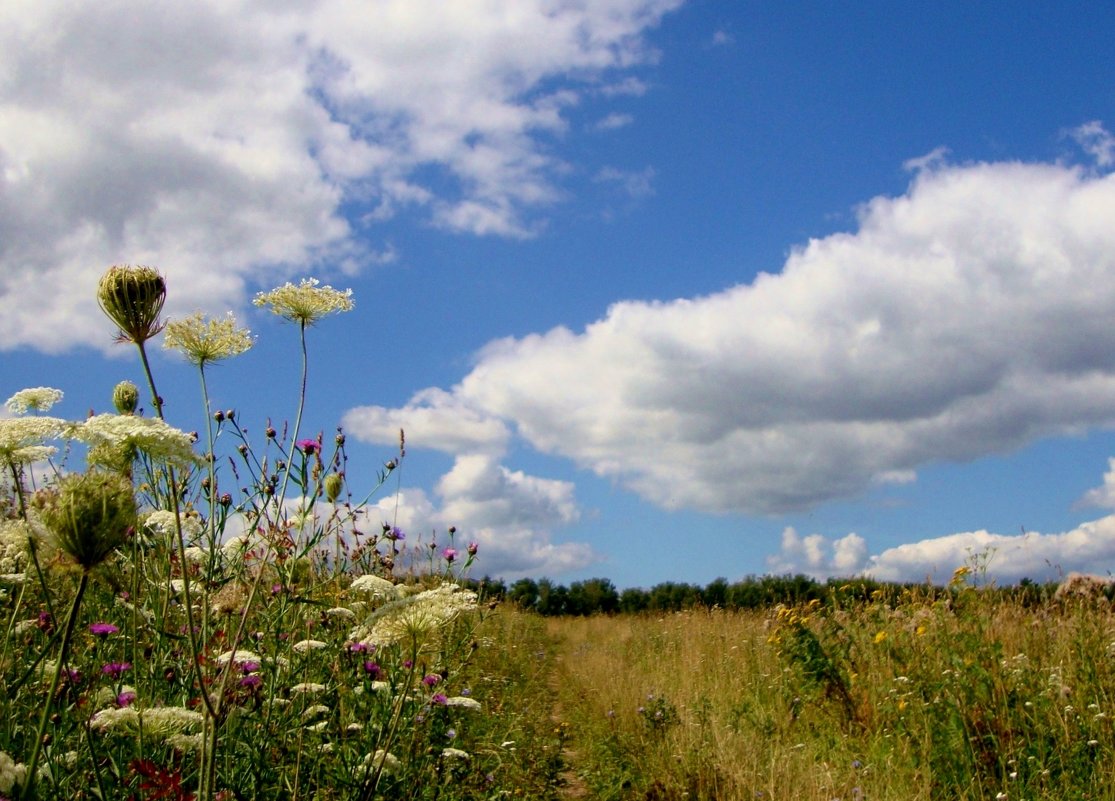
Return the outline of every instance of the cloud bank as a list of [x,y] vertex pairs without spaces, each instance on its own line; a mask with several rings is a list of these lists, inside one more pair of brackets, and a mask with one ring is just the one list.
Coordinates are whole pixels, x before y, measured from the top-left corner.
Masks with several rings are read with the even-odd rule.
[[430,409],[465,407],[504,437],[509,428],[539,451],[563,456],[663,507],[717,512],[784,513],[858,495],[876,483],[914,481],[919,466],[938,461],[962,461],[1018,448],[1036,439],[1115,423],[1115,233],[1115,177],[1065,165],[1002,163],[951,166],[938,161],[918,172],[904,196],[875,198],[860,208],[858,230],[814,240],[792,253],[779,271],[710,296],[661,302],[620,302],[580,333],[565,328],[491,343],[478,354],[476,365],[450,393],[419,396]]
[[1115,515],[1088,522],[1064,533],[1025,532],[1015,535],[1005,535],[984,530],[957,533],[900,545],[869,556],[864,540],[855,533],[834,540],[815,533],[801,538],[792,527],[783,532],[781,551],[766,561],[771,573],[803,573],[819,579],[864,575],[883,581],[947,583],[956,568],[977,561],[986,571],[986,578],[1003,585],[1014,584],[1024,578],[1040,581],[1057,581],[1071,571],[1093,573],[1115,563]]
[[681,0],[610,0],[553,4],[542,0],[478,3],[425,0],[318,0],[294,5],[212,0],[186,4],[141,4],[112,0],[86,7],[58,0],[16,1],[0,5],[0,299],[9,311],[0,319],[0,347],[58,351],[104,338],[91,292],[102,269],[120,261],[158,264],[175,284],[170,312],[205,308],[220,311],[243,300],[247,289],[311,268],[350,272],[393,256],[359,243],[362,228],[408,211],[443,229],[480,235],[527,236],[538,226],[537,210],[561,198],[560,176],[566,167],[548,145],[567,128],[567,114],[585,95],[632,94],[642,85],[626,71],[655,57],[642,35]]
[[[918,163],[909,189],[899,197],[878,197],[861,206],[857,230],[817,239],[793,251],[779,271],[709,296],[658,302],[620,302],[580,333],[565,328],[492,342],[477,355],[475,367],[451,390],[426,390],[401,410],[369,407],[354,411],[347,423],[360,437],[381,441],[368,415],[402,423],[452,410],[465,424],[450,433],[431,428],[431,445],[455,453],[464,435],[471,451],[503,454],[512,434],[544,453],[560,455],[664,508],[777,515],[859,495],[875,485],[916,481],[918,467],[940,461],[959,462],[1019,448],[1035,440],[1115,424],[1115,227],[1115,176],[1068,164],[986,163],[952,165],[939,153]],[[879,578],[918,578],[962,564],[973,551],[996,548],[1007,579],[1049,574],[1049,563],[1074,570],[1107,553],[1112,521],[1106,518],[1062,534],[1009,536],[969,531],[868,556],[866,544],[855,533],[834,542],[789,531],[771,567],[827,574],[866,570]],[[1112,491],[1104,485],[1084,500],[1108,503]],[[1089,142],[1104,139],[1092,125],[1079,129]]]

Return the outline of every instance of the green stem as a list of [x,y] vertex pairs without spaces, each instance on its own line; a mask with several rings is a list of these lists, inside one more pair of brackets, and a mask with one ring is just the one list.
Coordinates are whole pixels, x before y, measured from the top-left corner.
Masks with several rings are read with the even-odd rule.
[[82,599],[88,585],[89,575],[88,570],[83,570],[75,597],[71,605],[67,620],[58,661],[55,668],[47,698],[44,704],[36,734],[31,757],[27,765],[27,783],[21,792],[20,798],[24,801],[30,801],[35,798],[35,785],[37,769],[46,728],[67,656]]
[[282,515],[282,507],[286,494],[290,478],[291,465],[296,447],[305,403],[308,374],[308,356],[306,340],[306,324],[303,320],[300,324],[301,356],[302,369],[300,393],[298,407],[287,456],[286,469],[282,488],[277,500],[277,512]]

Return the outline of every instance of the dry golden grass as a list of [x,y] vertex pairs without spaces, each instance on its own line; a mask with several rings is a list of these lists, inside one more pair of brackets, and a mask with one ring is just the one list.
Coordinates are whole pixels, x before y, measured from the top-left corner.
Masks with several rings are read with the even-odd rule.
[[894,609],[877,602],[842,610],[807,608],[768,612],[691,611],[664,616],[551,619],[547,633],[558,643],[558,690],[585,780],[600,799],[805,799],[914,799],[1115,798],[1111,767],[1115,749],[1110,716],[1115,716],[1115,620],[1109,608],[1027,609],[964,586],[953,595],[936,601],[909,596]]

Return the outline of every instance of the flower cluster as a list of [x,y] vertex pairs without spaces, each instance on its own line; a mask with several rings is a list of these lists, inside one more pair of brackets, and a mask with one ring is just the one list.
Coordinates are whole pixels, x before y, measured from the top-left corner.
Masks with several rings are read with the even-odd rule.
[[29,463],[49,457],[55,451],[52,447],[42,444],[47,440],[61,436],[69,425],[62,419],[51,417],[22,417],[14,418],[0,419],[0,462],[16,465]]
[[17,392],[5,402],[10,414],[24,414],[30,411],[48,411],[53,405],[61,400],[63,396],[63,392],[57,389],[46,387],[36,387],[21,390]]
[[463,612],[475,609],[477,605],[477,594],[454,583],[446,582],[435,588],[389,602],[374,611],[363,626],[358,627],[350,633],[350,639],[370,645],[382,646],[402,641],[409,641],[421,645],[424,639],[436,632]]
[[332,313],[351,311],[354,307],[351,289],[342,292],[329,286],[320,286],[317,279],[311,278],[302,280],[298,286],[289,283],[268,292],[260,292],[253,301],[254,305],[261,307],[268,306],[274,313],[291,321],[307,326]]
[[71,426],[70,433],[73,438],[91,445],[107,445],[115,447],[133,447],[145,453],[154,460],[167,462],[179,466],[190,466],[198,462],[198,456],[194,453],[192,436],[173,427],[158,418],[146,418],[129,415],[101,414],[90,418],[82,423]]
[[254,343],[249,330],[237,327],[236,322],[230,312],[224,319],[206,319],[200,311],[188,317],[166,323],[163,348],[179,350],[190,362],[199,366],[240,355],[251,348]]
[[6,753],[0,750],[0,793],[10,794],[17,785],[22,786],[26,780],[26,766],[16,762]]

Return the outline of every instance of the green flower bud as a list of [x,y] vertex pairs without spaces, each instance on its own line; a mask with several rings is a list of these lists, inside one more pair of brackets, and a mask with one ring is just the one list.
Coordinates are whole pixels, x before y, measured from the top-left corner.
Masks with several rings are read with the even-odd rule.
[[116,385],[113,391],[113,403],[118,413],[122,415],[130,415],[134,413],[138,405],[139,397],[139,392],[137,387],[132,381],[122,381]]
[[136,522],[136,505],[131,481],[118,474],[103,472],[90,472],[82,474],[71,474],[62,478],[54,488],[42,491],[36,495],[35,505],[43,522],[58,548],[86,570],[92,569],[106,560],[116,548],[123,544]]
[[327,501],[332,503],[336,501],[340,495],[343,488],[343,479],[341,475],[337,473],[331,473],[325,477],[323,482]]
[[123,265],[115,265],[107,270],[99,282],[97,294],[99,303],[103,311],[119,327],[118,341],[141,344],[156,335],[162,328],[159,318],[165,299],[166,285],[162,276],[154,267]]

